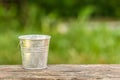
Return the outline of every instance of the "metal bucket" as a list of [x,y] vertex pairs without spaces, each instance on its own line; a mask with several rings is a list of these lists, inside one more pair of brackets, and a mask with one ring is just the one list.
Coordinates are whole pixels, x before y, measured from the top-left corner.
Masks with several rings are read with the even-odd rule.
[[51,36],[45,35],[21,35],[23,36],[19,36],[20,42],[21,51],[22,59],[23,68],[28,69],[42,69],[47,67],[47,61],[49,48],[49,44]]

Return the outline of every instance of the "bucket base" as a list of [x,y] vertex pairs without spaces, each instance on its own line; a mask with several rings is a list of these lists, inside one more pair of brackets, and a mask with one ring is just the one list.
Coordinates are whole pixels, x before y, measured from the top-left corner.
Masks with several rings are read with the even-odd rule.
[[34,70],[45,69],[48,67],[46,66],[47,67],[37,68],[27,68],[23,67],[24,69],[29,70]]

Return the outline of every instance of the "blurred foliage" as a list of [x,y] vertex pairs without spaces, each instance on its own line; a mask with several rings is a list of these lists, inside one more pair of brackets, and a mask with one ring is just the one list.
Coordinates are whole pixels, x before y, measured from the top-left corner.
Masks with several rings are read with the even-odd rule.
[[[108,17],[112,18],[116,18],[120,17],[120,10],[119,12],[120,6],[119,8],[120,2],[117,0],[96,0],[98,1],[94,0],[35,0],[38,2],[36,3],[40,5],[40,7],[41,7],[47,12],[55,12],[60,15],[64,17],[69,16],[77,16],[79,11],[85,7],[88,6],[93,6],[95,9],[94,13],[91,15],[94,17],[100,17],[107,18],[105,17],[110,18]],[[33,1],[34,3],[34,0]]]
[[118,0],[1,0],[0,2],[2,3],[8,8],[13,5],[17,7],[18,13],[18,14],[21,13],[27,12],[28,8],[26,7],[33,5],[31,4],[38,5],[36,6],[40,8],[38,9],[42,9],[45,13],[45,14],[49,14],[49,13],[53,12],[59,16],[64,18],[67,17],[65,18],[72,17],[76,17],[80,14],[78,14],[80,10],[81,11],[84,7],[88,6],[92,6],[94,9],[94,14],[93,12],[91,16],[95,18],[112,18],[119,19],[120,17],[120,13],[119,8],[120,10],[119,4],[120,6],[120,1]]
[[[49,57],[48,62],[52,64],[61,63],[75,63],[77,64],[82,63],[86,64],[95,63],[103,63],[101,64],[108,63],[120,63],[119,56],[120,58],[120,29],[111,29],[105,24],[98,25],[98,27],[94,28],[88,26],[89,24],[89,20],[91,16],[94,12],[94,7],[90,6],[85,7],[80,10],[76,10],[78,9],[77,7],[73,9],[72,6],[79,6],[77,5],[79,1],[79,0],[70,1],[66,0],[61,0],[57,1],[55,0],[51,0],[49,3],[49,0],[37,0],[35,1],[31,0],[30,4],[27,4],[25,1],[23,5],[24,7],[25,8],[21,7],[18,9],[17,5],[13,5],[13,2],[9,9],[2,5],[0,7],[0,64],[20,64],[21,62],[20,50],[18,37],[19,35],[28,34],[47,34],[52,36],[51,41],[49,53]],[[59,16],[60,15],[64,14],[65,15],[68,9],[66,7],[64,10],[64,6],[66,6],[72,10],[69,11],[73,11],[73,13],[71,12],[69,13],[74,15],[74,11],[73,10],[77,11],[78,15],[76,19],[71,20],[67,20],[65,17],[64,19]],[[51,6],[52,4],[54,9],[55,7],[55,10],[51,10],[53,9],[49,7]],[[65,11],[65,14],[61,12],[63,11],[61,10]],[[82,1],[81,6],[84,5]],[[44,7],[45,4],[47,8]],[[61,9],[60,5],[61,6],[63,7]],[[45,10],[45,9],[49,9],[50,10]],[[40,5],[38,4],[42,4],[42,6]],[[49,4],[50,6],[47,6]],[[29,6],[24,6],[27,5]],[[55,13],[57,12],[58,14]]]

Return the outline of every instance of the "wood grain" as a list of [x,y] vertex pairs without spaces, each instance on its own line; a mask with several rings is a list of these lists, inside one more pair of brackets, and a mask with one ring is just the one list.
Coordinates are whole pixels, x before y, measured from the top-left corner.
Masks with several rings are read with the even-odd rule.
[[62,65],[49,65],[46,69],[38,70],[26,70],[21,67],[23,66],[17,65],[1,65],[0,68],[0,80],[120,80],[120,67],[119,63],[117,66],[117,64],[111,65],[113,64],[109,65],[105,64],[91,65],[64,65],[60,64]]

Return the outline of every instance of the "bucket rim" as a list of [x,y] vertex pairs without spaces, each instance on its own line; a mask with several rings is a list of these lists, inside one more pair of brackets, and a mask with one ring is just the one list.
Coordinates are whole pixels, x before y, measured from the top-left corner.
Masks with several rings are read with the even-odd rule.
[[27,35],[23,35],[17,37],[20,39],[24,39],[31,40],[41,40],[46,39],[50,39],[52,37],[49,35],[37,34],[31,34]]

